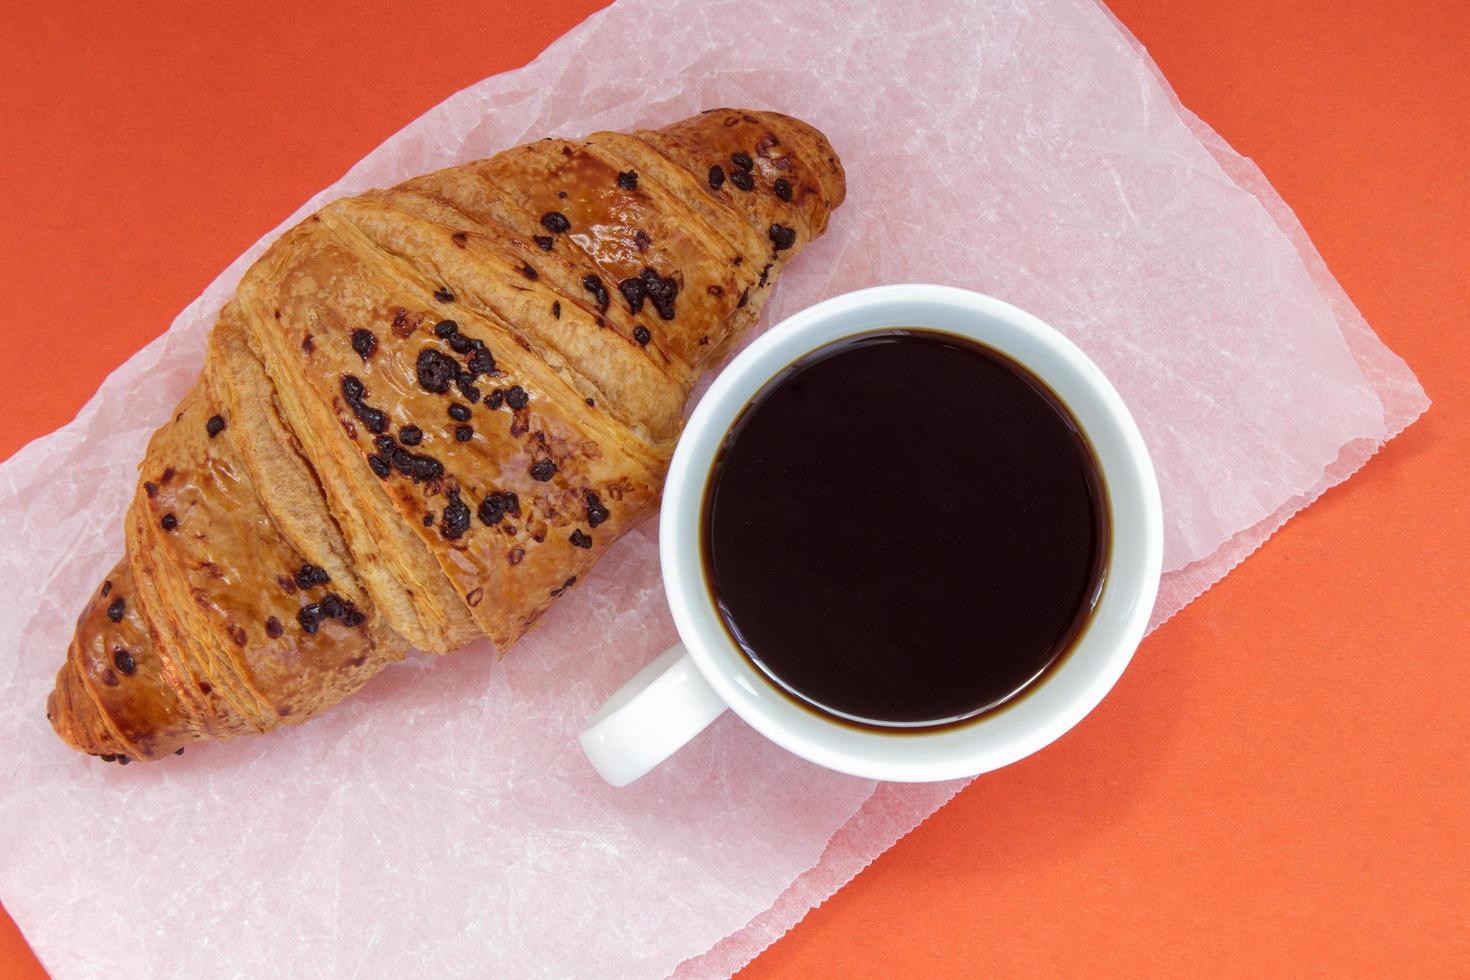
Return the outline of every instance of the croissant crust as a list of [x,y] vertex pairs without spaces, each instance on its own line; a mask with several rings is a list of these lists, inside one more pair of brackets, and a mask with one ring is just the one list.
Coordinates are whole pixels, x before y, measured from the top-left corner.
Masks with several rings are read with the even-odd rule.
[[287,232],[247,271],[212,333],[205,368],[170,420],[152,436],[125,522],[125,554],[86,603],[46,710],[57,735],[82,752],[124,762],[165,757],[192,741],[266,731],[326,711],[412,647],[443,654],[485,635],[504,653],[626,531],[653,512],[691,387],[752,325],[784,264],[821,233],[845,194],[844,172],[827,140],[809,125],[777,113],[720,108],[655,131],[598,133],[580,141],[548,139],[327,205]]

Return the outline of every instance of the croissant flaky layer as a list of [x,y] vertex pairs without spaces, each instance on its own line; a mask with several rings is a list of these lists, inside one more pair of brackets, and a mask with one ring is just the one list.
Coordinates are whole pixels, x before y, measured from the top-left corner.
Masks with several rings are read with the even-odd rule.
[[286,233],[245,275],[214,330],[203,375],[150,443],[126,522],[126,554],[86,604],[47,709],[58,736],[80,751],[122,761],[158,759],[200,739],[220,739],[301,722],[339,702],[412,647],[443,654],[485,635],[503,652],[576,583],[614,540],[653,511],[691,386],[752,325],[783,264],[820,233],[846,193],[841,166],[826,139],[809,125],[776,113],[720,109],[653,131],[598,133],[582,141],[548,139],[329,205]]

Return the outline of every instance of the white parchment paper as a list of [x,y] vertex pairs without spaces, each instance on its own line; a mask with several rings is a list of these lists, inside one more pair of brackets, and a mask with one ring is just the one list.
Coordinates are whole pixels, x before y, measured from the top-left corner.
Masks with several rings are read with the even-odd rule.
[[[120,522],[146,439],[200,370],[206,333],[241,273],[275,231],[220,275],[162,337],[117,370],[74,422],[0,465],[0,897],[55,976],[599,976],[721,975],[737,969],[960,788],[881,785],[821,771],[770,745],[728,716],[647,779],[621,792],[604,787],[582,760],[573,732],[597,703],[675,638],[660,590],[652,526],[631,536],[503,662],[474,649],[444,660],[416,659],[383,673],[361,696],[301,729],[205,747],[160,765],[106,766],[73,755],[50,734],[43,705],[82,602],[121,548]],[[531,65],[460,91],[388,141],[290,219],[337,197],[548,135],[663,124],[715,105],[769,107],[809,120],[828,134],[846,164],[851,189],[827,236],[800,257],[772,297],[767,323],[836,292],[889,281],[934,281],[983,290],[1036,312],[1080,344],[1109,374],[1136,414],[1157,463],[1167,515],[1166,574],[1155,624],[1207,588],[1298,509],[1351,472],[1428,405],[1412,374],[1369,330],[1262,175],[1177,102],[1141,47],[1092,0],[867,4],[856,0],[624,0],[563,37]]]

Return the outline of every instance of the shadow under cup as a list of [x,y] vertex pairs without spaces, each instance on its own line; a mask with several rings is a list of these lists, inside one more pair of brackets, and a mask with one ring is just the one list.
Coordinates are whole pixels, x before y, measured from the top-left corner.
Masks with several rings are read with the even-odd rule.
[[968,726],[1016,704],[1047,680],[1083,637],[1105,590],[1112,544],[1110,509],[1102,467],[1086,432],[1061,397],[1017,360],[970,337],[925,327],[889,327],[842,338],[805,354],[778,372],[744,406],[724,436],[704,484],[699,552],[706,589],[729,640],[785,700],[825,721],[892,736]]

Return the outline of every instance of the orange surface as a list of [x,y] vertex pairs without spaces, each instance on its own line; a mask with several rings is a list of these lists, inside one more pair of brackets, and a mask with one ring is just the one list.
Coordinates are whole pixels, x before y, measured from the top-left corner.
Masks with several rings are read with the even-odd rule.
[[[1461,1],[1115,0],[1113,8],[1153,53],[1185,102],[1258,163],[1291,205],[1366,318],[1417,370],[1436,407],[1347,484],[1329,493],[1222,583],[1151,638],[1112,696],[1087,722],[1041,755],[982,779],[801,924],[746,971],[749,977],[1162,974],[1443,976],[1470,973],[1470,453],[1470,79],[1463,62],[1470,7]],[[241,0],[174,6],[6,0],[0,28],[0,172],[7,199],[1,242],[0,455],[67,421],[110,370],[157,333],[236,254],[383,139],[458,87],[523,62],[599,4],[488,2],[274,4]],[[0,926],[0,975],[43,975],[8,918]]]

